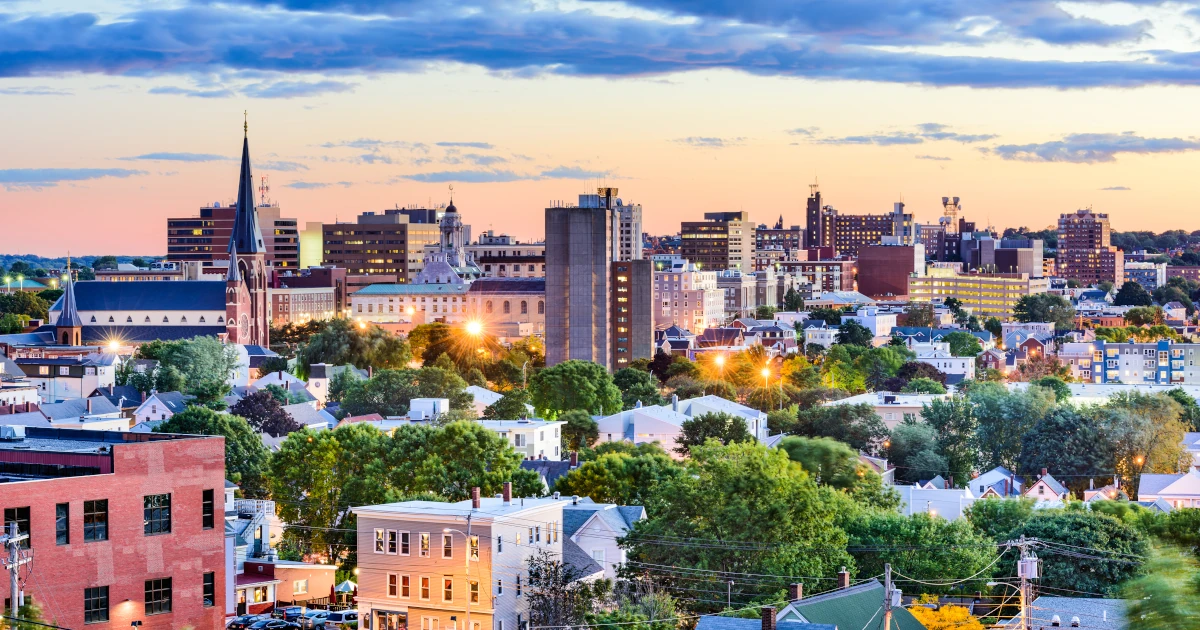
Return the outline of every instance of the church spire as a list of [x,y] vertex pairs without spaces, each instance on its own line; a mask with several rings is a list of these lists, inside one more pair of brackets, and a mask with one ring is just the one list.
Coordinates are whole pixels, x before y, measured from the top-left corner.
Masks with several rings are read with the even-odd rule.
[[82,328],[82,322],[78,313],[71,271],[70,255],[68,259],[66,274],[66,278],[62,300],[62,309],[58,318],[55,324],[56,328]]
[[248,119],[244,124],[244,139],[241,160],[239,185],[236,206],[236,214],[231,239],[231,244],[236,243],[236,250],[243,254],[265,253],[265,248],[260,229],[254,196],[253,179],[251,171],[248,144]]
[[237,253],[234,239],[231,238],[228,250],[229,256],[229,266],[227,272],[226,281],[229,283],[238,283],[242,282],[242,277],[238,266]]

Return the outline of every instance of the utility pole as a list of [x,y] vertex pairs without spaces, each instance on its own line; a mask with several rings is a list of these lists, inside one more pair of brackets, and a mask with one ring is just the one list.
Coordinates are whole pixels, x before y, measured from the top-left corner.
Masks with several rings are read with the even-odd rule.
[[1019,588],[1020,594],[1021,622],[1023,630],[1032,630],[1032,616],[1031,612],[1032,598],[1032,579],[1040,578],[1040,561],[1029,549],[1038,540],[1022,537],[1015,543],[1021,553],[1018,562],[1017,572],[1020,583]]
[[8,547],[9,555],[5,567],[10,572],[10,614],[11,618],[17,618],[20,605],[20,591],[19,570],[22,565],[29,563],[31,559],[27,557],[21,558],[21,541],[28,539],[28,534],[19,534],[18,526],[15,522],[10,524],[8,533],[0,537],[0,543]]
[[884,623],[883,630],[891,630],[892,614],[892,603],[893,599],[892,594],[892,572],[890,563],[885,563],[885,575],[884,612]]
[[734,583],[732,579],[727,582],[727,609],[732,609],[731,602],[731,590]]

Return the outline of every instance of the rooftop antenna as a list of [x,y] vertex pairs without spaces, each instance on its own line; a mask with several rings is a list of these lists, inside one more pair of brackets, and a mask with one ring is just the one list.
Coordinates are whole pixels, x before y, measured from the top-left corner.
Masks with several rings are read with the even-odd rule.
[[453,205],[453,195],[454,187],[452,183],[448,185],[449,192],[450,204]]
[[269,175],[264,174],[260,179],[259,196],[261,205],[266,206],[270,205],[268,194],[270,189],[269,182]]

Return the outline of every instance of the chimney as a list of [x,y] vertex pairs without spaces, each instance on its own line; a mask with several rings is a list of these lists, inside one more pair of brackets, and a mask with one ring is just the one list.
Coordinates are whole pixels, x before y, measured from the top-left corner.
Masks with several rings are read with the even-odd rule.
[[86,401],[86,409],[88,414],[91,414],[93,411],[93,402],[92,398],[87,398]]
[[1048,474],[1048,469],[1046,468],[1042,468],[1041,471],[1041,477],[1046,477]]
[[776,630],[776,608],[773,606],[763,606],[761,610],[762,630]]
[[838,589],[844,589],[850,587],[850,575],[846,568],[843,566],[837,575],[838,585]]
[[572,505],[578,505],[579,495],[572,495]]
[[111,384],[109,386],[109,394],[111,397],[114,393],[114,386],[115,385]]
[[282,375],[284,371],[280,370],[277,372],[278,378],[281,382],[283,379]]
[[471,491],[472,509],[480,509],[481,505],[480,487],[473,487]]
[[676,394],[672,394],[671,403],[672,401],[672,410],[678,412],[679,406],[678,404],[679,402],[678,396]]
[[147,396],[146,392],[141,392],[141,402],[145,402],[147,398]]
[[950,479],[946,479],[945,481],[944,479],[944,489],[951,489]]
[[1089,490],[1094,490],[1094,479],[1089,479]]
[[570,467],[575,468],[579,465],[578,458],[578,451],[570,451],[569,455]]
[[368,379],[373,378],[373,366],[368,366],[367,369]]
[[512,498],[512,482],[504,482],[503,486],[502,495],[504,505],[507,506],[511,504]]
[[31,411],[32,403],[28,401],[27,400],[24,404],[24,411],[27,413]]
[[795,602],[802,599],[803,589],[803,585],[800,583],[793,583],[789,585],[789,601]]

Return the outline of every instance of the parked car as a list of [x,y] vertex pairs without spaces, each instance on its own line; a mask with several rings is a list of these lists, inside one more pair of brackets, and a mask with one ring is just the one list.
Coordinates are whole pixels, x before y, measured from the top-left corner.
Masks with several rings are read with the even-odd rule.
[[357,626],[358,616],[357,610],[332,611],[325,620],[325,630],[339,630],[348,627],[349,623],[354,622]]
[[264,615],[251,614],[239,616],[233,619],[233,621],[227,626],[228,630],[245,630],[255,623],[265,618],[267,618]]
[[306,609],[302,606],[288,606],[276,608],[273,614],[273,617],[283,619],[289,621],[298,621],[298,619],[304,615]]
[[281,619],[264,619],[256,622],[249,627],[250,630],[299,630],[300,627],[298,623]]
[[325,610],[309,610],[298,620],[303,630],[315,630],[324,628],[324,624],[327,617],[331,611]]

